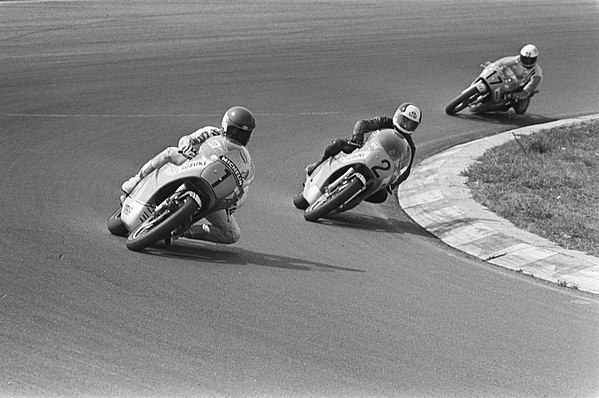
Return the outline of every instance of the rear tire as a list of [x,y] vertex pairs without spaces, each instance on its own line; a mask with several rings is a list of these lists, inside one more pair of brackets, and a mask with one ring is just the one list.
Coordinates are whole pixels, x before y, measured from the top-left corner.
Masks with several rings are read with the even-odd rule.
[[307,221],[314,221],[334,211],[362,190],[364,186],[361,180],[356,177],[352,177],[351,179],[343,183],[328,195],[324,194],[305,210],[304,217]]
[[169,214],[167,209],[164,213],[154,215],[144,222],[137,228],[129,234],[126,244],[127,248],[133,251],[140,251],[160,240],[169,238],[172,231],[190,221],[193,216],[198,209],[198,203],[192,198],[188,196],[183,199],[180,207],[175,211]]
[[128,235],[128,231],[121,218],[122,208],[119,208],[109,217],[107,223],[107,227],[110,233],[114,235],[124,237]]
[[479,94],[479,92],[476,86],[471,86],[463,92],[453,100],[446,106],[445,111],[449,115],[453,115],[459,112],[467,107]]

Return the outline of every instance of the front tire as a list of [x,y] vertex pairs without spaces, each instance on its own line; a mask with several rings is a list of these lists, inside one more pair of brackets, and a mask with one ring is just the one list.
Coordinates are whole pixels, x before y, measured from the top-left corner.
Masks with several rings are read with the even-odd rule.
[[308,208],[309,204],[306,200],[303,195],[303,191],[300,192],[294,196],[293,201],[294,206],[299,209],[304,210]]
[[177,202],[179,206],[176,210],[166,209],[159,214],[155,214],[145,221],[137,228],[129,234],[126,244],[127,248],[133,251],[140,251],[160,240],[169,238],[172,231],[190,221],[195,213],[198,209],[198,203],[192,198],[186,195],[182,200]]
[[110,233],[114,235],[124,237],[128,235],[128,231],[121,218],[122,207],[114,212],[108,219],[107,223],[107,227]]
[[446,106],[445,111],[448,115],[453,115],[459,112],[467,107],[479,94],[479,92],[476,86],[471,86],[463,92],[453,100]]
[[305,210],[304,215],[305,220],[310,221],[314,221],[334,211],[362,190],[364,186],[361,180],[355,176],[338,186],[332,193],[323,195]]

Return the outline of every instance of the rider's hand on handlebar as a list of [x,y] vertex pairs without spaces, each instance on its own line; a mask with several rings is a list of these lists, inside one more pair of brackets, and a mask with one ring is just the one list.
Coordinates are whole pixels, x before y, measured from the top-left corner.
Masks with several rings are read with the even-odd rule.
[[528,92],[524,91],[518,91],[520,92],[515,92],[509,93],[506,95],[507,99],[510,99],[518,101],[519,100],[523,100],[529,97],[529,96]]
[[361,142],[360,144],[359,139],[357,136],[352,136],[352,137],[348,142],[348,143],[356,146],[359,147],[361,146]]

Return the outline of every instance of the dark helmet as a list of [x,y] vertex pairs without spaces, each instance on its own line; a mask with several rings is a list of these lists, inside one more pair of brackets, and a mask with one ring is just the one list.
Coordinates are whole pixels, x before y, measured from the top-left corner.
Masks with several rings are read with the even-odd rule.
[[252,132],[255,127],[255,119],[251,112],[246,108],[239,106],[233,106],[224,115],[222,121],[222,128],[225,136],[236,141],[245,147],[249,141]]
[[420,124],[422,120],[422,114],[420,110],[416,105],[412,103],[407,102],[400,105],[395,113],[393,117],[393,124],[396,129],[401,132],[405,134],[412,134]]
[[527,68],[531,68],[535,66],[537,60],[538,54],[538,49],[533,44],[529,44],[524,46],[521,50],[519,59],[523,66]]

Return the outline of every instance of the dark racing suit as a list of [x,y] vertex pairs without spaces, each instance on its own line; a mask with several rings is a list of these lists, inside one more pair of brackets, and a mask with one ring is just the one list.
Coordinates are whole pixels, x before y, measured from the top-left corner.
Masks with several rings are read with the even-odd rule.
[[[333,140],[325,149],[322,158],[318,163],[322,163],[327,159],[341,152],[350,153],[364,145],[364,135],[377,130],[390,128],[394,129],[392,118],[384,116],[377,116],[372,118],[360,120],[355,124],[351,140],[342,138]],[[411,150],[411,156],[409,164],[405,171],[390,185],[385,189],[381,189],[364,200],[373,203],[381,203],[385,201],[389,193],[409,176],[415,155],[416,149],[414,142],[411,135],[399,132],[406,140]]]

